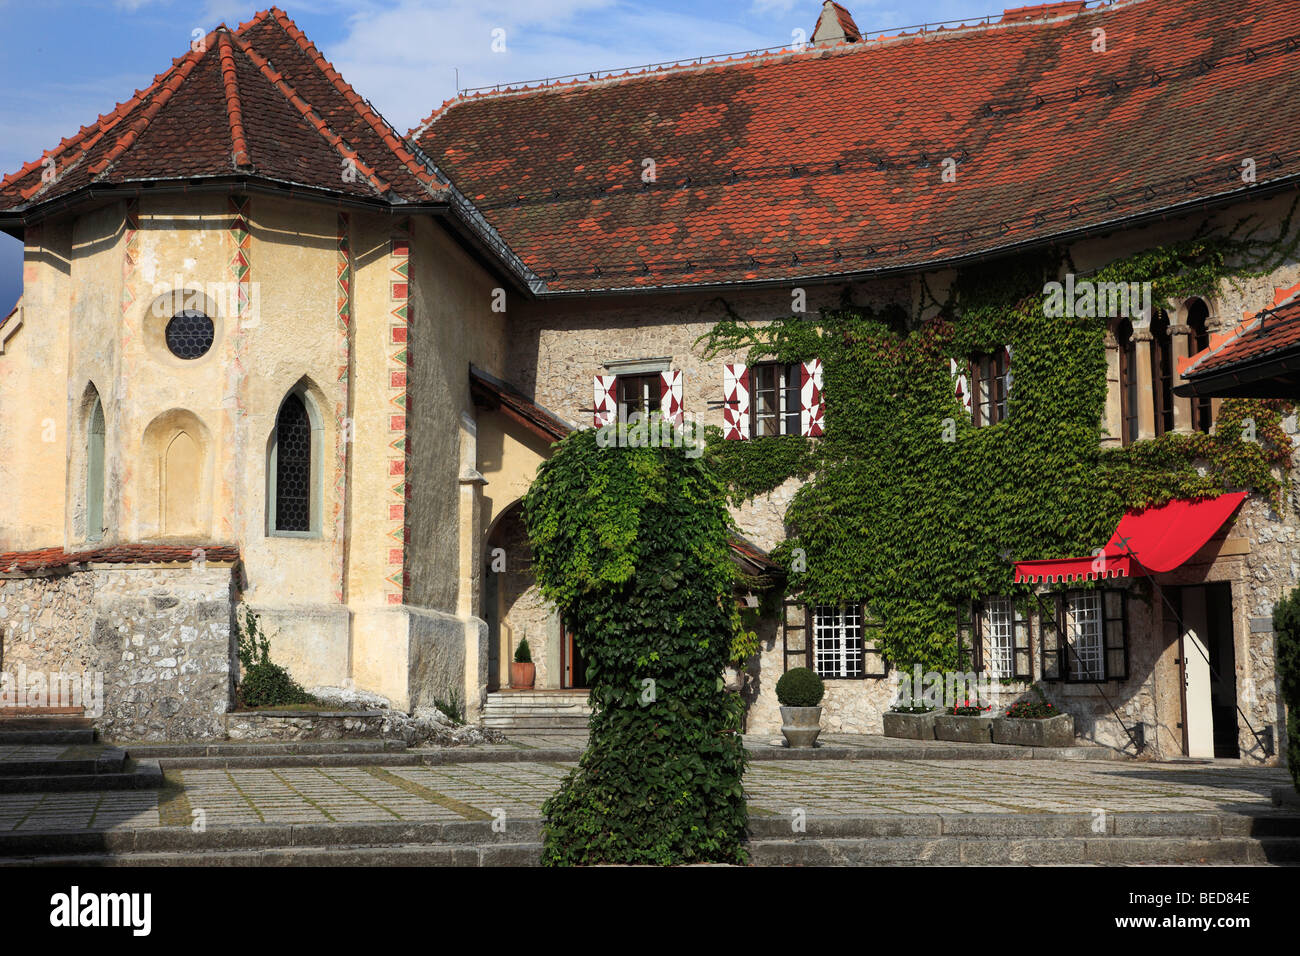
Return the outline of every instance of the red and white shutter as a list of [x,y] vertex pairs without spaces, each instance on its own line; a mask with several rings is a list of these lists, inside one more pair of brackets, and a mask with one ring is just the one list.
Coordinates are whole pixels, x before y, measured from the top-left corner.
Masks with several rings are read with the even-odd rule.
[[724,369],[724,438],[731,440],[748,439],[750,435],[750,372],[744,364],[725,364]]
[[825,405],[823,391],[822,363],[819,358],[802,363],[801,368],[800,409],[801,435],[816,437],[823,435]]
[[969,379],[965,365],[960,363],[955,359],[950,359],[950,373],[952,378],[955,395],[968,417],[972,414],[972,397]]
[[616,389],[616,376],[605,376],[597,375],[594,379],[594,425],[598,428],[614,422],[617,416]]
[[679,370],[669,370],[661,373],[661,411],[664,417],[676,426],[680,426],[684,423],[683,404],[683,373]]
[[1013,383],[1012,358],[1012,347],[1008,345],[1003,347],[1006,359],[1006,399],[1009,404]]

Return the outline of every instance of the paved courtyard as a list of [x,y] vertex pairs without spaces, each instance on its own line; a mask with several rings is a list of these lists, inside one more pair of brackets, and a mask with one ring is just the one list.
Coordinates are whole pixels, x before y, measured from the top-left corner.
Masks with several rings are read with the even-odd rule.
[[[488,820],[499,810],[514,819],[534,818],[572,764],[539,762],[449,764],[444,766],[169,770],[165,790],[42,794],[0,794],[0,832],[190,826],[200,810],[207,827],[268,823]],[[1249,768],[1233,763],[1195,765],[1096,762],[952,760],[786,761],[753,761],[745,779],[752,815],[786,815],[801,809],[809,816],[932,813],[1227,811],[1268,810],[1271,789],[1290,779],[1284,770]]]

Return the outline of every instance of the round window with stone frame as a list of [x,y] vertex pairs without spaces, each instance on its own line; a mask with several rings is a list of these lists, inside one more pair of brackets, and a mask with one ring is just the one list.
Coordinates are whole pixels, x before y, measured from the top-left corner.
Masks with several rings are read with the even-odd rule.
[[186,309],[176,313],[168,322],[165,329],[165,340],[169,351],[178,358],[185,360],[192,360],[200,358],[210,350],[215,337],[215,326],[213,320],[204,312]]

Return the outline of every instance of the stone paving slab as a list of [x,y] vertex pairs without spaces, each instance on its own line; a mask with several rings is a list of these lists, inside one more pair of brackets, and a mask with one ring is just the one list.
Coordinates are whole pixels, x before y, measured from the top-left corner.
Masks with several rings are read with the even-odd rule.
[[[188,826],[200,809],[208,827],[268,824],[341,824],[400,821],[483,821],[500,812],[513,819],[537,819],[543,801],[556,790],[572,763],[520,761],[409,767],[235,769],[170,771],[164,791],[0,794],[0,832],[83,831]],[[1013,761],[768,761],[752,763],[745,782],[754,817],[787,816],[798,810],[810,817],[831,818],[880,814],[1063,813],[1274,812],[1270,792],[1288,780],[1285,770],[1225,764],[1203,765]]]

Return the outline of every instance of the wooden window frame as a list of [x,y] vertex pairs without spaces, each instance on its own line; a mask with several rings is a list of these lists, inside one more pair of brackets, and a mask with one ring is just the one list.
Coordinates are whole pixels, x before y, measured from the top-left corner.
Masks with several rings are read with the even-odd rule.
[[1009,415],[1009,392],[1010,362],[1006,348],[998,348],[992,353],[973,356],[968,363],[972,421],[975,426],[995,425],[1006,420]]
[[1121,445],[1126,447],[1139,439],[1139,411],[1136,343],[1132,322],[1123,319],[1116,327],[1116,338],[1119,354],[1119,374],[1121,433]]
[[[793,667],[806,667],[816,672],[815,652],[814,605],[807,604],[796,598],[788,598],[783,602],[782,624],[783,673]],[[862,674],[848,676],[823,676],[823,680],[874,680],[888,678],[890,663],[881,649],[878,637],[873,637],[872,632],[878,633],[883,624],[864,603],[856,602],[851,604],[859,610]]]
[[[800,363],[762,362],[749,366],[749,392],[750,438],[798,435],[802,433],[801,411],[802,367]],[[763,413],[765,419],[775,419],[776,429],[773,433],[761,431],[760,409],[765,395],[775,401],[776,412]],[[771,375],[773,380],[770,386],[764,386],[763,381],[765,375]]]
[[1172,335],[1167,314],[1160,310],[1151,322],[1151,382],[1154,413],[1153,432],[1156,437],[1173,431],[1175,426],[1173,383],[1173,358]]
[[[1203,299],[1196,298],[1189,303],[1187,323],[1190,329],[1189,353],[1195,355],[1209,347],[1208,306]],[[1213,399],[1202,396],[1193,396],[1191,400],[1191,426],[1193,431],[1209,433],[1213,422]]]
[[[1120,588],[1103,588],[1091,590],[1076,589],[1045,595],[1040,598],[1040,657],[1043,680],[1077,684],[1097,684],[1128,680],[1130,664],[1129,632],[1127,608],[1127,590]],[[1098,678],[1073,677],[1070,665],[1070,647],[1066,636],[1069,626],[1069,598],[1086,593],[1100,594],[1102,632],[1101,655],[1102,675]]]
[[965,667],[964,661],[969,661],[969,669],[979,674],[987,670],[984,628],[986,601],[1007,600],[1011,602],[1013,618],[1013,639],[1012,643],[1013,673],[997,677],[1018,681],[1033,681],[1033,621],[1029,609],[1016,599],[1002,596],[992,596],[985,599],[978,599],[959,606],[957,623],[958,657],[958,669]]
[[[634,413],[644,415],[662,411],[663,373],[657,372],[616,374],[615,379],[615,398],[617,414],[620,421],[627,422]],[[625,397],[625,389],[635,382],[640,393],[633,408]]]

